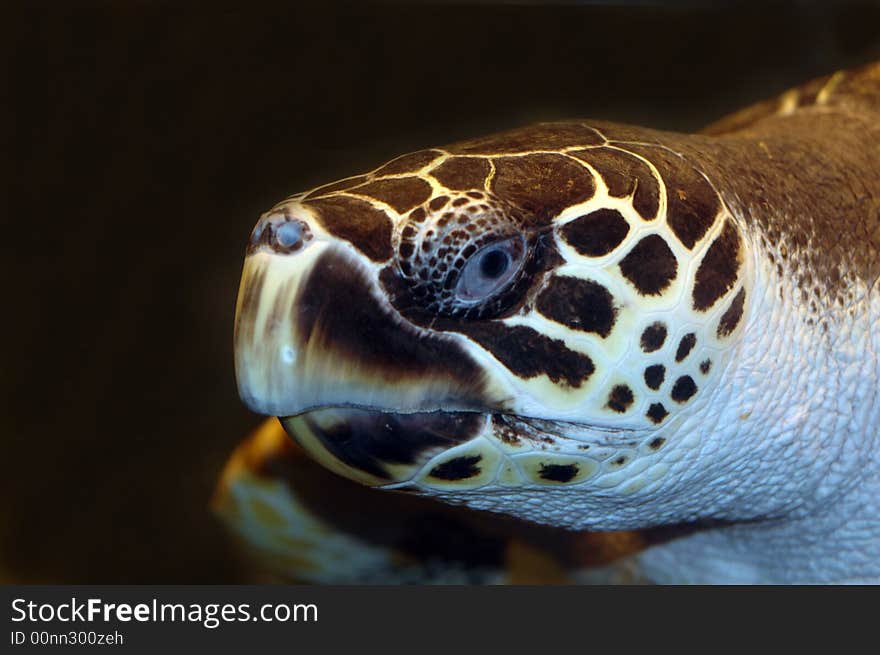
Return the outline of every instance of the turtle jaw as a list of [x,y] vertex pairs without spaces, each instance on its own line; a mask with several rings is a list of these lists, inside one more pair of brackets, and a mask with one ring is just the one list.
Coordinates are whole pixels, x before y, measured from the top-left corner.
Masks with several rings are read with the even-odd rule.
[[392,309],[377,288],[377,271],[338,245],[317,241],[294,256],[258,251],[246,257],[237,303],[234,340],[236,378],[241,399],[255,412],[276,416],[292,416],[323,407],[357,407],[399,413],[443,411],[505,411],[505,395],[500,385],[490,380],[490,375],[455,338],[411,325]]
[[425,412],[406,414],[361,409],[332,407],[315,410],[294,416],[279,419],[287,432],[316,461],[333,472],[368,486],[395,486],[410,480],[435,456],[477,439],[489,430],[490,415],[476,412]]
[[347,478],[371,486],[396,485],[411,479],[433,456],[467,443],[486,432],[491,412],[506,410],[501,395],[487,393],[486,373],[451,337],[429,333],[406,322],[390,309],[371,281],[376,276],[363,262],[333,244],[318,241],[292,257],[258,250],[246,258],[237,302],[234,340],[237,384],[241,398],[254,412],[278,417],[287,432],[321,465]]
[[596,455],[607,458],[613,453],[624,453],[640,440],[640,435],[631,432],[489,412],[438,411],[406,414],[346,407],[328,407],[280,419],[285,431],[319,464],[339,475],[368,486],[428,493],[483,490],[499,485],[506,487],[576,485],[589,479],[600,468]]

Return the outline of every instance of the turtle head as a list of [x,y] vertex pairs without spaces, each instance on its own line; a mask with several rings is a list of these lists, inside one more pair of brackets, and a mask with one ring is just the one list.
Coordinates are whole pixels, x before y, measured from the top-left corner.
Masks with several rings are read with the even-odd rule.
[[313,457],[336,472],[369,485],[414,490],[542,520],[542,506],[517,501],[535,489],[595,491],[597,496],[631,498],[661,484],[671,464],[663,455],[681,425],[710,400],[743,322],[751,270],[740,230],[709,181],[680,157],[663,148],[609,141],[597,129],[578,123],[539,125],[460,144],[404,155],[373,171],[289,198],[262,216],[250,236],[237,305],[235,331],[236,375],[241,396],[254,411],[280,417],[286,429]]

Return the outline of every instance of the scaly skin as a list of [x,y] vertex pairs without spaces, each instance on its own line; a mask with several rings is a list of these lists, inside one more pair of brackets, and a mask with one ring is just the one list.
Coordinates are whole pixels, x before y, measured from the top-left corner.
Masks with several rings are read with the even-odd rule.
[[[659,582],[880,582],[880,467],[876,444],[880,411],[880,65],[816,81],[722,121],[700,135],[683,135],[599,122],[544,124],[401,157],[373,172],[291,197],[263,216],[252,234],[236,312],[236,368],[242,398],[255,410],[282,417],[289,434],[327,468],[365,484],[429,495],[445,501],[572,529],[613,530],[676,526],[678,536],[641,554],[642,571]],[[489,276],[481,258],[501,249],[507,263]]]

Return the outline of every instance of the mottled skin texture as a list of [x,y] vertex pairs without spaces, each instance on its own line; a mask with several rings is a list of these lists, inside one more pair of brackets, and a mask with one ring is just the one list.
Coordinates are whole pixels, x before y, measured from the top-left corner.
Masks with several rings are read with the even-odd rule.
[[[664,542],[643,551],[638,562],[649,579],[664,582],[815,582],[880,581],[880,468],[877,455],[880,396],[880,65],[827,77],[723,120],[696,136],[593,121],[544,124],[399,157],[374,171],[289,198],[262,217],[252,237],[236,317],[236,366],[242,397],[256,410],[281,416],[288,432],[321,463],[353,480],[573,529],[610,530],[664,527]],[[475,303],[459,283],[485,253],[500,247],[511,253],[510,278]],[[281,236],[283,224],[299,236],[295,243]]]

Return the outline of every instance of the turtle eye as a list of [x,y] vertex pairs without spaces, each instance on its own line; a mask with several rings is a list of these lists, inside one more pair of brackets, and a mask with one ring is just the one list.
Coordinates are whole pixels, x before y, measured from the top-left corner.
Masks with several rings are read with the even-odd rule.
[[510,285],[522,268],[525,258],[525,243],[523,237],[517,236],[490,244],[478,250],[467,260],[461,270],[455,289],[455,296],[457,301],[464,304],[478,304],[490,298]]

